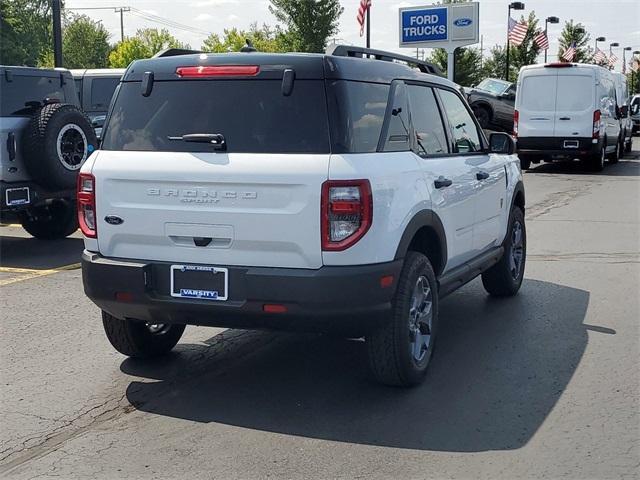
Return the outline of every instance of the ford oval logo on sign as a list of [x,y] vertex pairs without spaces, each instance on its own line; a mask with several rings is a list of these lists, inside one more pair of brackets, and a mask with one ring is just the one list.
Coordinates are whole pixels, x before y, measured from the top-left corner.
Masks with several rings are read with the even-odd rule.
[[453,22],[455,26],[460,27],[464,27],[468,26],[472,24],[472,19],[468,18],[461,18],[457,19]]

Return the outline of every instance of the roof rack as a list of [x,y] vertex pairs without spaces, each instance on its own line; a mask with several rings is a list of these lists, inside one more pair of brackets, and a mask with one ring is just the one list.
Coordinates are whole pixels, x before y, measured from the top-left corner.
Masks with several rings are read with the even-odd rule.
[[332,45],[327,48],[326,54],[328,55],[361,58],[369,57],[378,60],[393,62],[403,62],[411,66],[415,66],[423,73],[432,74],[444,77],[442,71],[435,65],[429,62],[406,56],[384,51],[354,46],[340,45]]
[[177,48],[168,48],[158,52],[151,58],[169,57],[174,56],[194,54],[204,53],[200,50],[196,50]]

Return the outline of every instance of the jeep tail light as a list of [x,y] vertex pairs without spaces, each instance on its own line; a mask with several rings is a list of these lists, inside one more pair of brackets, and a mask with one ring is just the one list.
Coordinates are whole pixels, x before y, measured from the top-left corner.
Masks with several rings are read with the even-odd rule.
[[514,110],[513,125],[513,136],[516,137],[518,136],[518,130],[519,114],[518,110]]
[[256,76],[259,72],[259,66],[255,65],[218,65],[216,66],[189,66],[179,67],[176,69],[176,73],[179,77],[186,78],[199,78],[225,76]]
[[600,133],[600,128],[601,112],[600,110],[596,110],[593,114],[593,129],[592,138],[595,139],[599,139]]
[[94,238],[98,237],[97,236],[95,198],[95,179],[92,174],[80,173],[78,177],[77,199],[78,205],[78,218],[80,229],[85,237]]
[[322,250],[327,251],[341,251],[347,249],[361,239],[371,226],[373,210],[371,188],[368,180],[343,180],[335,181],[329,180],[322,185],[321,206],[321,222]]

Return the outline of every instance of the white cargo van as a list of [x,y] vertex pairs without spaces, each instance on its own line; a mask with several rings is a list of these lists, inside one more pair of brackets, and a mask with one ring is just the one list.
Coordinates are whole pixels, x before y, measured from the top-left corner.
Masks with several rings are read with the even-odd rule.
[[595,171],[601,171],[606,157],[612,163],[616,163],[622,153],[622,144],[620,132],[620,112],[616,100],[616,90],[614,76],[609,70],[595,65],[564,63],[524,66],[519,73],[514,115],[514,133],[518,141],[518,151],[523,170],[529,168],[531,163],[538,163],[542,160],[570,159],[579,158]]

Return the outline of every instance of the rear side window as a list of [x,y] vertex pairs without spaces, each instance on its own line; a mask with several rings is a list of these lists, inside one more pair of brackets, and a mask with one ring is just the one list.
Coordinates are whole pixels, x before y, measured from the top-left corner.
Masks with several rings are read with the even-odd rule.
[[555,111],[555,107],[556,95],[555,97],[557,75],[535,75],[533,76],[528,76],[523,79],[521,88],[519,93],[520,99],[520,107],[527,110],[536,111]]
[[444,127],[437,103],[433,91],[430,87],[415,85],[409,85],[408,87],[411,106],[411,111],[413,126],[415,131],[417,152],[420,156],[443,154],[449,153],[449,149]]
[[91,110],[106,110],[110,104],[111,98],[120,80],[119,78],[94,78],[91,82]]
[[296,80],[290,97],[282,95],[280,80],[234,80],[205,80],[155,81],[150,97],[142,96],[140,82],[125,82],[121,86],[103,137],[102,148],[106,150],[212,152],[212,146],[206,143],[187,142],[167,138],[197,133],[223,134],[229,152],[256,153],[329,153],[329,143],[324,82],[320,80]]
[[595,87],[593,78],[588,76],[558,76],[557,80],[556,110],[561,111],[583,111],[591,108],[593,104],[595,94],[594,89]]
[[402,82],[396,82],[393,88],[392,97],[387,114],[387,122],[383,147],[382,150],[386,152],[405,151],[409,151],[409,124],[409,112],[406,85]]
[[382,130],[389,92],[389,85],[339,80],[328,82],[328,102],[330,114],[332,149],[333,153],[367,153],[376,151]]
[[471,115],[458,95],[448,90],[439,89],[439,93],[442,100],[443,106],[450,124],[457,153],[464,153],[482,151],[482,146],[476,125],[471,116]]
[[25,106],[25,103],[34,101],[41,102],[46,98],[53,99],[57,99],[63,102],[66,100],[63,88],[59,76],[50,77],[19,75],[14,75],[11,83],[2,78],[2,87],[0,95],[0,116],[29,116],[33,111]]

